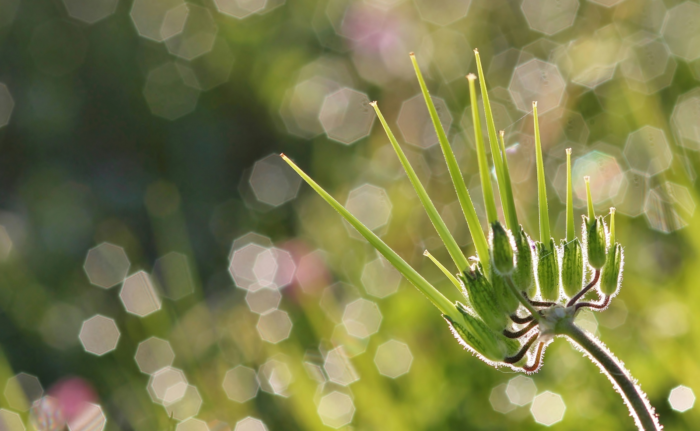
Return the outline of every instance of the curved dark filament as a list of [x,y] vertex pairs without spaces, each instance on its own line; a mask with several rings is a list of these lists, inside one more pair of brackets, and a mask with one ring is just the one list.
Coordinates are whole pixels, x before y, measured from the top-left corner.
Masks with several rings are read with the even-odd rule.
[[539,307],[550,307],[556,305],[556,303],[554,302],[547,302],[535,301],[529,298],[525,292],[523,290],[522,294],[525,298],[532,306]]
[[503,330],[503,335],[507,337],[508,338],[514,339],[519,338],[524,335],[526,334],[538,325],[538,322],[534,321],[533,321],[524,328],[518,331],[514,332],[512,332],[506,329]]
[[587,307],[594,309],[598,309],[601,310],[606,308],[609,304],[611,299],[610,296],[604,295],[603,298],[604,298],[602,302],[600,303],[584,302],[576,304],[575,311],[576,313],[580,308]]
[[516,363],[522,359],[530,348],[535,342],[539,335],[539,331],[531,336],[529,340],[524,344],[519,352],[513,356],[504,358],[504,362],[507,363],[512,364]]
[[536,354],[535,361],[532,366],[524,366],[523,369],[527,372],[533,372],[537,370],[540,366],[541,359],[543,353],[544,343],[541,343],[538,345],[538,349]]
[[596,269],[594,277],[592,281],[585,287],[573,297],[570,299],[566,306],[569,307],[573,305],[582,297],[598,282],[600,275],[600,270]]
[[529,315],[525,317],[520,317],[516,314],[515,313],[509,316],[514,323],[519,324],[524,324],[529,322],[533,320],[535,318],[531,315]]

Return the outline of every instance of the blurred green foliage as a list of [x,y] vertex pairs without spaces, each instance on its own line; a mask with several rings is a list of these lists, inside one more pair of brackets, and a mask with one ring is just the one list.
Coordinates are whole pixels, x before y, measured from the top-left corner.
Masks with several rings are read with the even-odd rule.
[[[196,416],[220,431],[250,415],[263,420],[269,430],[322,429],[334,409],[346,430],[541,429],[526,406],[512,406],[503,390],[515,373],[492,370],[459,347],[436,310],[407,282],[375,292],[363,271],[378,255],[315,194],[286,171],[275,171],[274,153],[285,152],[343,203],[353,195],[357,211],[388,216],[376,223],[382,238],[452,299],[459,298],[447,279],[422,254],[426,248],[444,263],[449,260],[380,128],[366,121],[374,115],[364,101],[377,100],[454,235],[469,255],[473,249],[438,147],[433,145],[423,112],[408,105],[419,92],[407,53],[415,51],[436,97],[475,203],[483,216],[465,74],[476,70],[471,49],[477,46],[485,63],[498,127],[506,130],[519,217],[532,236],[538,234],[531,117],[521,105],[539,98],[554,237],[564,237],[564,148],[572,146],[575,176],[592,175],[597,210],[618,206],[617,235],[626,252],[624,285],[612,308],[586,321],[640,381],[668,430],[694,430],[700,423],[697,407],[680,414],[668,402],[669,391],[681,384],[699,392],[700,320],[691,307],[700,300],[697,287],[699,234],[696,180],[700,96],[692,92],[700,77],[695,2],[659,1],[586,2],[449,0],[433,1],[332,0],[279,2],[181,1],[135,0],[141,6],[162,12],[139,15],[131,0],[101,2],[117,7],[95,22],[95,3],[77,0],[1,0],[0,5],[0,78],[14,101],[0,96],[0,113],[11,110],[8,124],[0,129],[0,222],[8,236],[0,238],[0,388],[19,371],[37,376],[46,390],[62,378],[79,375],[94,386],[107,418],[106,430],[168,430],[170,414],[148,396],[149,376],[140,372],[134,357],[138,344],[153,335],[168,340],[189,383],[197,388],[203,402]],[[560,394],[567,408],[556,429],[632,430],[626,407],[597,368],[567,343],[558,340],[547,352],[544,368],[532,378],[538,391]],[[163,297],[161,309],[143,318],[126,312],[119,286],[104,290],[91,284],[83,267],[88,250],[106,241],[123,248],[131,264],[127,274],[153,270],[157,259],[174,251],[186,256],[194,293],[175,301]],[[297,275],[282,288],[281,305],[293,324],[289,337],[276,344],[261,340],[259,320],[229,273],[234,241],[251,231],[268,238],[254,240],[265,250],[273,245],[294,259]],[[86,352],[78,337],[82,322],[97,313],[114,319],[121,334],[116,349],[99,357]],[[379,331],[363,340],[347,334],[341,319],[346,299],[361,296],[376,303],[382,315]],[[316,381],[309,369],[322,370],[326,353],[342,345],[359,379],[347,386]],[[227,371],[239,365],[255,368],[264,390],[242,404],[229,399],[222,384]],[[409,372],[394,379],[382,375],[374,359],[380,345],[394,339],[407,344],[413,357]],[[271,390],[270,359],[285,363],[293,379],[281,396]],[[351,399],[353,412],[324,399],[335,390]],[[577,218],[584,210],[582,183],[576,187]],[[364,184],[376,185],[379,195],[352,193]],[[141,36],[147,30],[172,36],[163,42]],[[219,11],[241,9],[250,11],[241,20]],[[250,274],[258,259],[231,267]],[[176,7],[185,7],[189,18],[177,25]],[[327,288],[337,282],[346,283],[334,297]],[[0,396],[0,407],[14,409],[10,399]]]

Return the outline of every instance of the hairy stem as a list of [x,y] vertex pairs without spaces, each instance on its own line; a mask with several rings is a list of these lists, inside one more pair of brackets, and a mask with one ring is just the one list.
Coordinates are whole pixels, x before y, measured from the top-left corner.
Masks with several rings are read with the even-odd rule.
[[615,388],[621,395],[640,431],[655,431],[663,429],[658,420],[657,416],[646,395],[637,384],[629,372],[623,365],[604,345],[588,335],[574,324],[572,319],[562,319],[557,323],[556,330],[557,334],[565,335],[574,343],[578,345],[601,370],[607,375]]

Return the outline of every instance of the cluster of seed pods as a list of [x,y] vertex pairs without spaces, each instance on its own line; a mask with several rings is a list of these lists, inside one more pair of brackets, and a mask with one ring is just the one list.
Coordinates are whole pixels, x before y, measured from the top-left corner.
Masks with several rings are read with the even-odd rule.
[[[476,249],[476,256],[467,258],[448,229],[375,102],[371,103],[404,169],[431,221],[458,271],[451,271],[426,251],[425,255],[433,261],[460,292],[463,300],[453,303],[428,282],[392,249],[348,211],[286,156],[281,155],[298,174],[354,227],[400,272],[438,307],[460,343],[488,364],[532,372],[539,370],[544,349],[554,336],[549,314],[568,314],[572,319],[580,308],[605,309],[620,288],[624,252],[615,238],[614,209],[611,208],[609,228],[603,216],[595,216],[587,177],[588,214],[584,216],[581,239],[576,237],[574,217],[571,172],[571,152],[567,149],[567,222],[566,237],[558,246],[550,233],[544,170],[536,101],[533,104],[539,208],[539,241],[532,240],[519,223],[512,190],[503,130],[497,135],[478,50],[474,50],[493,165],[505,222],[499,220],[496,208],[491,175],[477,106],[476,75],[468,75],[476,151],[487,219],[489,223],[488,236],[482,229],[473,203],[415,57],[412,53],[411,59],[455,189]],[[599,297],[598,302],[583,302],[584,296],[596,286]]]

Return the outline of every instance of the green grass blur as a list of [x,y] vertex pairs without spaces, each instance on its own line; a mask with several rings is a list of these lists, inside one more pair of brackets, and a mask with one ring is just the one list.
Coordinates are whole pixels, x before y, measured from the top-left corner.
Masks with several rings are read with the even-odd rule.
[[[106,430],[164,430],[173,425],[165,408],[148,397],[149,376],[140,371],[134,358],[138,344],[153,335],[169,341],[175,354],[173,366],[182,370],[203,399],[196,416],[215,430],[231,429],[247,415],[261,419],[269,430],[324,430],[334,407],[344,430],[539,430],[529,405],[511,405],[502,389],[517,374],[489,367],[458,346],[435,307],[403,279],[391,295],[391,273],[385,287],[362,276],[378,254],[305,184],[301,184],[268,155],[284,152],[342,203],[354,195],[356,211],[369,210],[383,239],[451,299],[459,299],[453,285],[422,255],[425,248],[447,265],[450,261],[387,141],[366,101],[376,100],[464,252],[475,254],[444,163],[423,112],[411,103],[419,91],[407,52],[415,51],[435,97],[479,215],[483,217],[466,74],[476,72],[472,49],[480,49],[498,127],[505,128],[519,219],[531,236],[538,237],[532,118],[525,107],[538,98],[554,239],[564,238],[565,147],[573,147],[577,216],[584,213],[583,175],[592,175],[597,212],[617,206],[617,238],[625,249],[624,283],[611,308],[587,322],[639,380],[668,430],[696,430],[700,425],[698,406],[682,413],[672,409],[667,397],[681,384],[700,394],[700,317],[692,310],[700,301],[700,212],[696,210],[700,112],[700,38],[691,18],[700,15],[698,3],[658,0],[607,2],[444,0],[301,0],[284,3],[225,0],[191,1],[184,29],[167,27],[166,12],[185,4],[174,0],[120,0],[92,25],[85,22],[101,15],[87,0],[0,0],[0,79],[14,99],[9,123],[0,129],[0,223],[8,234],[0,243],[0,393],[9,378],[21,371],[38,377],[45,391],[65,377],[79,376],[94,386],[107,419]],[[567,410],[552,430],[632,430],[634,425],[618,395],[597,368],[564,340],[558,340],[547,350],[544,368],[532,378],[538,392],[560,394]],[[143,318],[126,312],[118,286],[104,290],[91,284],[83,267],[88,251],[105,241],[123,248],[131,264],[128,274],[153,271],[157,260],[173,251],[186,256],[193,292],[177,300],[163,298],[161,309]],[[260,339],[258,320],[228,270],[235,240],[253,231],[259,244],[287,251],[296,263],[296,276],[282,289],[281,305],[293,324],[289,337],[275,344]],[[285,364],[293,377],[283,396],[262,390],[243,404],[229,399],[222,385],[227,371],[241,364],[257,371],[262,381],[271,359]],[[346,283],[339,291],[375,302],[383,315],[378,332],[362,340],[342,333],[343,296],[330,296],[329,285]],[[121,334],[116,349],[99,357],[86,352],[78,337],[82,322],[97,313],[114,319]],[[347,386],[314,380],[310,368],[322,369],[326,352],[343,345],[359,379]],[[413,357],[409,372],[393,379],[382,374],[374,359],[379,347],[392,339],[407,344]],[[353,414],[327,400],[334,390],[352,400]],[[0,407],[18,412],[29,428],[29,415],[0,394]],[[158,10],[163,12],[140,15],[134,4]],[[245,16],[239,19],[219,11],[227,7]],[[11,105],[0,96],[0,114]],[[250,273],[252,261],[236,268]]]

